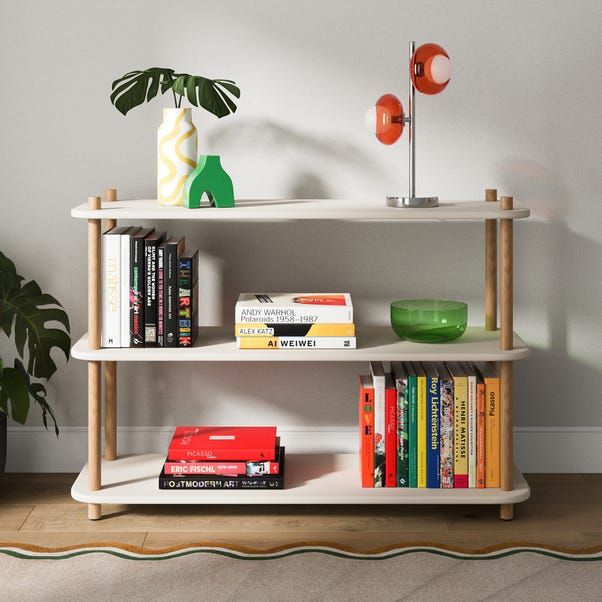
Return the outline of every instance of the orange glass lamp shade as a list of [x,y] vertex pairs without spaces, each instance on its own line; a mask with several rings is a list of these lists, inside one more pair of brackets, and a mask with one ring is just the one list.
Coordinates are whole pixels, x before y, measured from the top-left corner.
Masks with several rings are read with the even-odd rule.
[[400,137],[403,131],[404,123],[404,113],[402,105],[399,99],[394,94],[384,94],[377,100],[376,104],[367,111],[365,115],[365,124],[369,131],[373,132],[381,143],[388,145],[395,143]]
[[410,76],[415,87],[419,92],[429,95],[437,94],[443,91],[446,87],[451,78],[452,72],[452,67],[451,62],[447,53],[441,46],[433,43],[427,43],[418,47],[412,56],[410,62]]

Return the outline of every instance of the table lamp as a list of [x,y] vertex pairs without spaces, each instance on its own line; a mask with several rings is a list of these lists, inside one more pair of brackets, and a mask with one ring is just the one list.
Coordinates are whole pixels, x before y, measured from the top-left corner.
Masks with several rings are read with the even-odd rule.
[[409,196],[388,196],[386,200],[387,206],[400,208],[425,207],[438,207],[438,196],[416,197],[415,154],[416,127],[415,120],[415,91],[430,95],[437,94],[443,91],[449,82],[452,71],[451,62],[447,53],[441,46],[433,43],[427,43],[415,48],[415,41],[409,43],[409,90],[408,115],[405,114],[401,101],[394,94],[385,94],[378,99],[375,105],[368,110],[365,117],[366,126],[373,132],[381,143],[388,145],[395,143],[401,136],[405,124],[409,124]]

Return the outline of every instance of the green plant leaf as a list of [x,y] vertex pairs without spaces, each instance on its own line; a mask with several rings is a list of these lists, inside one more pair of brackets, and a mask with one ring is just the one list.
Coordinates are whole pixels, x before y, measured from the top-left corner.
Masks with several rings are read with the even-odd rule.
[[[25,360],[25,349],[27,349],[28,372],[37,378],[50,378],[57,368],[51,356],[53,347],[60,348],[68,361],[71,342],[68,316],[54,297],[42,292],[35,280],[22,285],[23,278],[14,272],[14,264],[0,252],[0,327],[9,338],[12,333],[14,324],[15,343],[19,356]],[[53,328],[45,326],[50,322],[58,323],[61,328]]]
[[130,110],[155,97],[160,89],[162,94],[171,88],[173,84],[174,71],[172,69],[158,68],[154,67],[141,71],[133,71],[126,74],[113,82],[110,99],[113,105],[125,116]]
[[[227,94],[233,94],[236,98],[240,97],[240,90],[229,80],[213,80],[200,76],[196,76],[185,74],[177,74],[174,84],[174,91],[178,94],[185,94],[189,102],[194,106],[199,106],[210,112],[220,118],[235,112],[238,107]],[[220,84],[224,89],[220,89]]]
[[7,367],[3,369],[0,384],[2,390],[10,404],[12,419],[24,425],[29,411],[30,403],[28,386],[23,374],[17,369]]

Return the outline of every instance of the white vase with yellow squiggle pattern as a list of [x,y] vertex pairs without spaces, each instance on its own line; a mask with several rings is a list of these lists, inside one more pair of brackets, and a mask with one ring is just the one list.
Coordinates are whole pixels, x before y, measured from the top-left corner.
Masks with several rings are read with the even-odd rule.
[[164,108],[163,113],[163,121],[158,130],[158,202],[163,205],[182,205],[182,199],[184,184],[188,176],[196,168],[197,148],[197,131],[191,120],[191,108]]

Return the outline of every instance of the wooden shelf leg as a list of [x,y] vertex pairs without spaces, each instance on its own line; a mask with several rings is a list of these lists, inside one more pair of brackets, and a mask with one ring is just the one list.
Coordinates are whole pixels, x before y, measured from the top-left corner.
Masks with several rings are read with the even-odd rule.
[[[89,481],[88,486],[91,492],[100,490],[102,481],[101,474],[101,362],[91,360],[88,364],[88,469]],[[88,333],[90,349],[99,349],[101,327],[100,302],[101,286],[100,282],[101,228],[101,219],[88,219]],[[101,504],[88,504],[88,518],[95,521],[101,517]],[[101,208],[100,197],[89,197],[88,202],[90,209],[96,210]]]
[[[502,361],[500,365],[500,486],[502,490],[510,492],[513,488],[513,447],[512,424],[512,362]],[[500,340],[501,348],[505,350],[512,349],[513,345],[513,219],[501,219],[501,299],[500,303],[501,313],[501,327]],[[513,516],[512,504],[505,504],[500,506],[500,517],[504,520],[511,520]],[[513,197],[501,197],[501,208],[505,210],[513,209]]]
[[[104,363],[104,394],[105,416],[105,447],[104,456],[106,460],[111,461],[117,459],[116,408],[117,399],[116,388],[116,374],[117,366],[115,361],[108,361]],[[104,191],[104,202],[115,202],[117,199],[117,190],[114,188],[109,188]],[[117,219],[106,219],[102,231],[106,231],[117,226]]]
[[[485,330],[492,331],[497,329],[497,220],[493,219],[485,219],[485,297],[484,301],[485,311]],[[487,202],[497,202],[497,189],[486,189],[485,194],[485,198]]]

